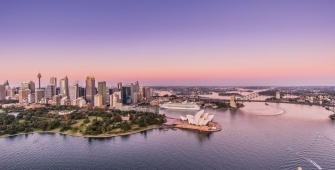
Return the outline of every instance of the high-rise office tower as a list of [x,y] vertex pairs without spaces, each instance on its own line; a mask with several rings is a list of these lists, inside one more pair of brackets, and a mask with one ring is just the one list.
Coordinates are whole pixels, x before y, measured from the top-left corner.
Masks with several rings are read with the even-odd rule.
[[121,94],[122,92],[122,103],[128,105],[132,103],[131,98],[132,98],[131,87],[132,86],[123,86],[122,89]]
[[9,88],[11,89],[7,90],[7,96],[10,96],[11,97],[15,95],[15,88]]
[[96,107],[100,107],[104,104],[102,103],[103,101],[102,102],[103,98],[102,95],[98,94],[97,94],[95,95],[94,96],[94,106]]
[[102,105],[105,105],[106,103],[106,82],[104,81],[102,82],[98,82],[98,95],[99,93],[102,97]]
[[33,81],[29,81],[28,83],[29,85],[29,89],[30,89],[32,94],[35,93],[35,83]]
[[35,94],[29,94],[28,97],[28,103],[35,103]]
[[79,97],[85,97],[86,96],[85,93],[85,88],[81,87],[77,87],[79,88]]
[[94,96],[96,93],[95,82],[95,78],[92,76],[88,76],[86,79],[86,101],[90,103],[94,102]]
[[140,100],[145,100],[145,87],[140,87],[140,91],[139,91],[141,98]]
[[19,90],[19,101],[20,103],[23,102],[24,99],[27,99],[28,95],[31,94],[31,90],[29,89],[21,90],[23,89]]
[[42,74],[38,73],[37,77],[39,80],[39,84],[38,88],[40,89],[40,81],[41,75]]
[[3,85],[5,86],[9,86],[9,84],[8,80],[6,80]]
[[114,90],[113,88],[109,88],[108,91],[109,95],[113,94]]
[[153,91],[151,88],[147,87],[145,87],[145,97],[146,101],[150,101],[152,99]]
[[113,105],[113,94],[109,95],[109,101],[111,108]]
[[5,85],[0,85],[0,100],[5,100],[6,96],[6,94]]
[[60,88],[58,86],[56,89],[56,93],[54,94],[59,95],[60,93]]
[[49,84],[54,86],[54,90],[53,94],[56,95],[57,82],[57,78],[55,77],[51,77],[50,80]]
[[137,80],[134,85],[134,92],[139,92],[140,88],[139,83]]
[[76,80],[76,82],[71,85],[70,84],[69,90],[70,96],[69,94],[70,100],[74,100],[78,98],[79,96],[79,90],[78,83]]
[[54,95],[55,95],[54,90],[54,86],[52,85],[48,85],[45,90],[45,98],[52,100]]
[[117,83],[117,87],[120,91],[122,88],[122,83],[120,82]]
[[137,104],[138,98],[138,92],[134,92],[133,94],[132,92],[132,101],[131,99],[132,103],[133,104]]
[[44,99],[44,89],[36,89],[35,92],[35,102],[38,103],[40,102],[43,97]]
[[60,80],[60,94],[65,94],[65,96],[69,97],[69,87],[68,82],[68,78],[66,75],[66,77]]
[[28,82],[25,82],[21,83],[21,90],[23,90],[30,89],[32,91],[31,88],[30,88],[30,84]]

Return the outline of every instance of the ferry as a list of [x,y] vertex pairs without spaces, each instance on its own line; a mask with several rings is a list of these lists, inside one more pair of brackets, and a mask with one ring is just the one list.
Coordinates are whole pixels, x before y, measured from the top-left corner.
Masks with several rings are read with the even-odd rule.
[[193,102],[189,102],[185,101],[186,102],[178,103],[168,102],[161,105],[160,104],[160,108],[165,109],[169,109],[186,110],[200,110],[200,108],[197,104]]

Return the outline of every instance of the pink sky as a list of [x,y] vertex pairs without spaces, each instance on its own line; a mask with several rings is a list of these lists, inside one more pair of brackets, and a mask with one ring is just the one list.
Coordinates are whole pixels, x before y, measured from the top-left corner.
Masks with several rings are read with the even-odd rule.
[[179,7],[166,4],[157,5],[164,8],[160,9],[145,3],[133,4],[128,4],[123,8],[112,10],[108,1],[105,5],[92,4],[89,6],[77,7],[78,3],[70,4],[54,4],[21,3],[12,3],[6,1],[3,5],[5,9],[0,16],[0,68],[0,82],[8,79],[11,84],[17,86],[22,82],[32,80],[37,82],[36,74],[40,71],[42,75],[42,86],[47,85],[50,76],[56,76],[59,80],[67,74],[71,83],[78,80],[83,86],[86,76],[91,75],[96,76],[96,81],[107,81],[107,84],[113,85],[117,82],[132,82],[138,79],[142,85],[207,85],[211,86],[286,85],[335,85],[335,23],[333,22],[335,17],[334,2],[330,1],[316,2],[294,2],[288,1],[286,6],[279,5],[275,2],[251,3],[242,4],[216,1],[210,4],[200,2],[191,5],[181,3]]

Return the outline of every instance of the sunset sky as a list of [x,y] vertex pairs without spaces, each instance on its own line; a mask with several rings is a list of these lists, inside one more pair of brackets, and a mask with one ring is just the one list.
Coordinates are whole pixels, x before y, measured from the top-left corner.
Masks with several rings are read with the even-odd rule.
[[304,0],[270,1],[266,0],[230,1],[207,1],[169,0],[165,1],[153,0],[110,0],[106,1],[64,0],[39,0],[26,1],[0,0],[0,83],[8,79],[11,85],[17,86],[22,82],[32,80],[37,82],[36,74],[40,71],[42,75],[41,84],[46,86],[51,76],[55,76],[59,80],[67,75],[71,83],[77,80],[83,85],[87,75],[95,76],[96,82],[105,80],[108,85],[115,85],[119,81],[126,83],[139,80],[141,85],[153,86],[158,85],[211,85],[215,86],[252,85],[335,85],[335,1],[331,0],[313,1]]

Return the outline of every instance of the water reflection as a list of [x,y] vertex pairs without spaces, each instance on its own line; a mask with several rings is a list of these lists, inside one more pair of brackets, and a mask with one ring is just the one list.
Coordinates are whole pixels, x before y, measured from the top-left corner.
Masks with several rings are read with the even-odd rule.
[[[210,114],[214,114],[214,120],[222,125],[223,130],[219,132],[206,133],[193,130],[178,129],[165,131],[161,129],[150,130],[129,136],[115,137],[103,139],[96,139],[67,136],[63,135],[35,134],[17,136],[0,139],[0,146],[0,161],[1,169],[75,169],[95,169],[99,167],[103,169],[162,169],[162,167],[172,169],[296,169],[299,165],[305,169],[317,169],[313,162],[324,169],[335,169],[335,152],[334,133],[335,123],[328,118],[330,113],[321,107],[284,104],[273,104],[274,107],[285,109],[286,113],[275,116],[259,116],[247,110],[264,108],[266,110],[258,110],[263,114],[274,113],[271,107],[265,107],[265,103],[251,103],[247,102],[242,110],[219,110],[205,109]],[[197,113],[169,110],[161,110],[162,114],[178,118],[182,115]],[[317,132],[324,136],[316,136]]]
[[144,136],[145,140],[147,137],[147,130],[145,131],[140,132],[141,135]]

